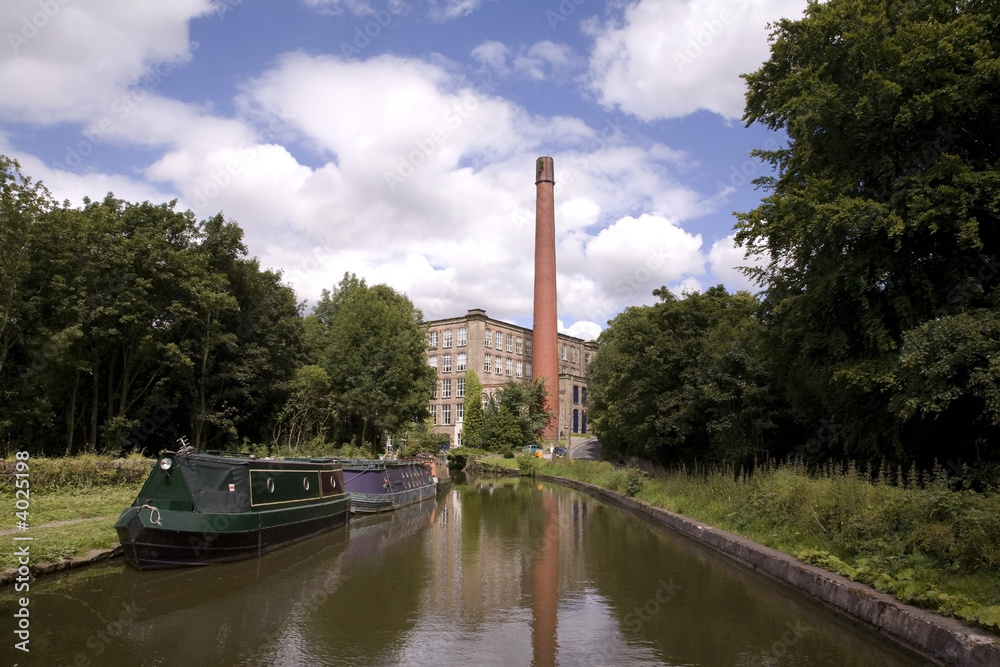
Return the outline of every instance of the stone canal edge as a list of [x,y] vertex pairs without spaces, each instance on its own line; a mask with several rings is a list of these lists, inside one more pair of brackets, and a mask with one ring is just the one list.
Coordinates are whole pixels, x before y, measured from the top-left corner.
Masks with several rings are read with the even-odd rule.
[[567,486],[645,515],[689,538],[771,579],[787,584],[816,599],[846,617],[870,627],[883,636],[940,664],[962,667],[1000,667],[1000,641],[997,637],[947,617],[903,603],[866,585],[800,561],[792,556],[736,535],[651,505],[619,493],[567,478],[538,474],[535,479]]

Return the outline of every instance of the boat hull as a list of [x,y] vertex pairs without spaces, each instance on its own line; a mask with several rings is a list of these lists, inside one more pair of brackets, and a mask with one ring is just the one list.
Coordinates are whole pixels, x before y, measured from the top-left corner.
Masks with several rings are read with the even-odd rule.
[[267,461],[207,455],[180,456],[167,454],[177,465],[169,475],[155,469],[133,505],[122,513],[115,525],[127,564],[141,570],[201,565],[251,558],[283,546],[344,525],[348,522],[350,501],[345,489],[339,464],[330,460],[301,460]]
[[352,513],[374,513],[391,511],[417,503],[436,498],[437,483],[426,468],[417,461],[350,460],[342,462],[345,485],[350,496]]

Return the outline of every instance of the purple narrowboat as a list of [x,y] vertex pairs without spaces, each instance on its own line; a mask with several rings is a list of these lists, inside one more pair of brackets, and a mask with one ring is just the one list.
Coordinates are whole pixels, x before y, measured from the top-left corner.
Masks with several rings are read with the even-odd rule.
[[350,498],[350,508],[352,513],[372,513],[389,511],[436,497],[437,483],[428,468],[415,461],[380,460],[359,460],[345,459],[340,461],[344,477],[344,483]]

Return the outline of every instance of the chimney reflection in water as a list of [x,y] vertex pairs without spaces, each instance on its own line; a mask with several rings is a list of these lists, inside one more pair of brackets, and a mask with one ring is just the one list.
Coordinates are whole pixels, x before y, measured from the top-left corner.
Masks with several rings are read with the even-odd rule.
[[532,637],[533,657],[532,666],[537,667],[552,667],[556,664],[557,642],[557,632],[559,529],[558,503],[551,491],[543,491],[546,497],[542,501],[545,518],[542,544],[532,560],[531,572],[532,584]]

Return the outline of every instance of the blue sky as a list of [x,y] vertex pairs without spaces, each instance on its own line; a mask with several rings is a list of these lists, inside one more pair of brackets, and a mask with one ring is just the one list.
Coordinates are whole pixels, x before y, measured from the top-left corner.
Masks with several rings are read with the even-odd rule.
[[746,263],[732,242],[733,212],[753,209],[761,196],[749,182],[766,171],[748,152],[783,140],[759,127],[743,127],[743,72],[755,71],[768,56],[767,23],[801,15],[805,0],[214,0],[6,0],[0,11],[0,152],[18,159],[25,173],[44,182],[58,200],[100,199],[109,191],[129,201],[178,201],[204,219],[221,211],[246,230],[245,242],[266,268],[279,269],[303,301],[314,299],[347,271],[405,292],[430,320],[484,307],[490,316],[530,327],[535,157],[551,154],[555,161],[559,320],[564,331],[589,339],[627,306],[653,302],[652,290],[664,284],[678,293],[723,283],[732,290],[751,287],[734,267]]

